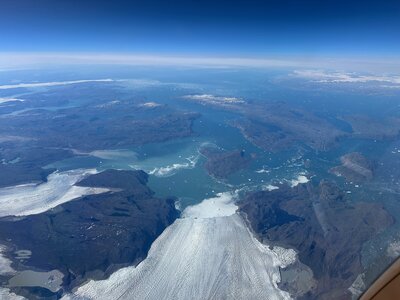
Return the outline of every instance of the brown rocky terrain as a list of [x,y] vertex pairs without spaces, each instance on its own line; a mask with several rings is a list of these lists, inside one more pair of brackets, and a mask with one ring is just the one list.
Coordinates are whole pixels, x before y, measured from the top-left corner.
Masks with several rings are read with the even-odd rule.
[[252,159],[252,157],[243,150],[239,150],[227,151],[214,147],[202,147],[199,152],[206,157],[205,167],[208,173],[213,176],[217,178],[221,179],[225,178],[234,173],[248,166]]
[[367,180],[371,180],[373,177],[374,167],[372,162],[371,162],[364,156],[361,153],[355,152],[343,155],[340,159],[342,165],[335,167],[330,169],[330,172],[338,176],[342,176],[349,182],[362,182]]
[[361,248],[363,243],[389,226],[394,222],[392,217],[381,204],[359,202],[353,203],[345,199],[344,195],[336,185],[322,180],[319,186],[315,187],[311,184],[302,184],[292,188],[283,185],[277,190],[250,193],[240,201],[240,211],[244,213],[251,227],[261,240],[269,244],[273,242],[288,247],[296,249],[301,262],[310,267],[317,282],[317,286],[302,297],[305,299],[351,299],[348,289],[356,278],[363,270],[361,263]]
[[362,115],[352,115],[341,118],[352,126],[354,136],[357,137],[374,139],[378,140],[391,139],[398,137],[400,133],[400,118],[388,118],[384,120],[377,119]]
[[292,146],[296,143],[302,143],[316,150],[320,150],[324,151],[335,145],[339,138],[347,134],[329,122],[322,118],[306,110],[282,102],[266,103],[262,104],[256,103],[248,103],[244,101],[237,102],[208,102],[207,105],[239,114],[242,118],[229,123],[233,126],[239,128],[245,138],[257,146],[268,151],[278,151],[288,146]]
[[[89,278],[95,278],[100,279],[106,277],[113,271],[127,265],[137,264],[146,257],[152,243],[179,215],[174,205],[175,199],[161,199],[154,197],[153,192],[146,186],[148,175],[142,171],[126,171],[108,170],[101,173],[89,176],[78,184],[83,186],[112,188],[114,192],[87,196],[61,205],[47,212],[22,218],[6,218],[0,219],[0,244],[6,244],[9,250],[6,254],[14,263],[16,269],[36,268],[43,271],[57,269],[64,273],[64,288],[69,288]],[[31,257],[23,263],[14,257],[13,251],[20,249],[27,249],[32,252]]]
[[196,113],[177,111],[165,105],[139,105],[135,102],[113,101],[100,105],[64,108],[58,110],[32,109],[24,114],[0,118],[0,172],[9,175],[0,177],[0,187],[8,186],[26,183],[45,181],[46,176],[53,170],[43,170],[43,166],[75,155],[72,149],[84,152],[102,149],[116,149],[149,143],[160,142],[186,137],[193,134],[192,127],[193,121],[200,116]]

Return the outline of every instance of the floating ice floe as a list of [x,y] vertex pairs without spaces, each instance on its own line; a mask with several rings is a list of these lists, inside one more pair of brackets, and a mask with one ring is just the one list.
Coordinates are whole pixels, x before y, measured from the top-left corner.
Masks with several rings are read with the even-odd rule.
[[78,182],[88,175],[97,173],[96,169],[78,169],[64,172],[56,172],[49,175],[46,182],[39,184],[26,184],[2,188],[0,188],[0,217],[9,216],[25,216],[44,212],[59,205],[85,195],[103,193],[109,191],[109,189],[103,188],[98,188],[74,186],[74,184]]
[[264,190],[269,191],[280,189],[279,188],[278,186],[273,186],[275,185],[267,184],[269,185],[262,186],[263,191]]
[[303,174],[299,174],[297,177],[297,178],[290,180],[289,183],[291,187],[294,187],[300,184],[303,184],[309,182],[309,179]]
[[265,173],[270,173],[270,170],[266,169],[268,168],[263,167],[260,169],[255,171],[255,172],[260,174]]
[[137,266],[128,267],[118,270],[105,280],[96,281],[92,280],[78,288],[73,294],[65,295],[63,299],[172,299],[178,300],[200,299],[290,299],[290,294],[279,289],[277,284],[280,280],[279,267],[284,267],[293,262],[296,257],[295,251],[276,247],[271,250],[267,246],[260,243],[252,234],[240,216],[235,212],[237,208],[234,203],[235,193],[220,193],[215,197],[207,199],[199,204],[186,208],[183,214],[183,218],[177,220],[163,232],[161,236],[153,243],[146,259]]
[[193,156],[186,158],[187,162],[183,163],[175,163],[167,166],[161,167],[157,167],[147,173],[154,175],[158,177],[166,177],[174,175],[178,170],[185,169],[191,169],[195,167],[199,158],[199,154],[198,156]]

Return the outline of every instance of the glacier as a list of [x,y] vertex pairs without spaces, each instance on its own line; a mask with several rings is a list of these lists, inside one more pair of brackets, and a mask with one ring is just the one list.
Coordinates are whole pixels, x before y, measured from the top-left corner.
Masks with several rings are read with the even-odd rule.
[[236,211],[237,207],[234,203],[235,193],[226,192],[218,194],[214,197],[204,200],[199,204],[186,208],[181,217],[165,230],[153,244],[146,259],[136,266],[125,267],[113,273],[108,279],[96,281],[92,280],[79,287],[72,293],[64,296],[62,300],[101,299],[210,299],[290,299],[290,294],[279,289],[280,274],[279,269],[293,263],[296,258],[295,250],[276,247],[272,248],[259,242],[248,229],[243,219]]
[[63,172],[54,172],[47,177],[47,182],[36,184],[27,184],[8,187],[0,188],[0,217],[11,216],[24,216],[42,213],[63,203],[67,202],[85,195],[103,193],[109,191],[109,189],[103,188],[96,188],[75,186],[75,184],[88,175],[97,173],[96,169],[77,169]]

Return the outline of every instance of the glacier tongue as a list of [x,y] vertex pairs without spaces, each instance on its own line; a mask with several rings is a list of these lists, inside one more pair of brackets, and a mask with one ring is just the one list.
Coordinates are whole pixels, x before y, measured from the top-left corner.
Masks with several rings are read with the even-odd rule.
[[[197,299],[289,299],[290,295],[286,292],[279,290],[276,284],[280,281],[279,268],[283,263],[277,254],[254,238],[241,217],[235,213],[236,207],[233,202],[234,195],[230,193],[222,193],[213,198],[207,199],[198,205],[187,208],[183,213],[183,218],[179,219],[164,231],[162,235],[153,243],[147,258],[136,267],[126,267],[115,272],[108,279],[99,281],[90,281],[76,290],[74,294],[66,295],[63,299]],[[288,250],[283,254],[281,249],[279,256],[294,257],[294,251]]]
[[88,175],[97,173],[96,169],[78,169],[62,172],[56,172],[49,175],[46,182],[39,184],[29,184],[0,188],[0,217],[9,216],[24,216],[42,213],[59,205],[72,200],[86,195],[102,193],[109,191],[109,189],[103,188],[97,188],[77,186],[73,185]]

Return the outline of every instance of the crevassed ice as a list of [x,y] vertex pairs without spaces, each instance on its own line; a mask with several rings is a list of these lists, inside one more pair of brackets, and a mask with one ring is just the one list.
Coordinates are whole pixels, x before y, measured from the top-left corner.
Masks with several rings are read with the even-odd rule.
[[153,244],[146,259],[136,267],[126,267],[115,272],[108,279],[99,281],[90,281],[77,289],[75,293],[64,296],[64,300],[71,299],[203,299],[289,299],[290,295],[286,292],[280,290],[277,285],[280,280],[279,267],[289,265],[295,258],[295,251],[281,248],[272,250],[259,242],[251,233],[246,226],[242,218],[235,212],[237,208],[233,202],[234,194],[230,193],[222,193],[213,198],[207,199],[197,205],[187,208],[183,213],[183,217],[167,228]]
[[98,172],[94,169],[78,169],[64,172],[56,172],[49,175],[46,183],[36,184],[29,184],[13,186],[12,187],[0,188],[0,217],[9,216],[23,216],[42,213],[61,204],[75,199],[84,195],[102,193],[108,191],[108,189],[102,188],[95,188],[75,186],[73,185],[86,176]]

